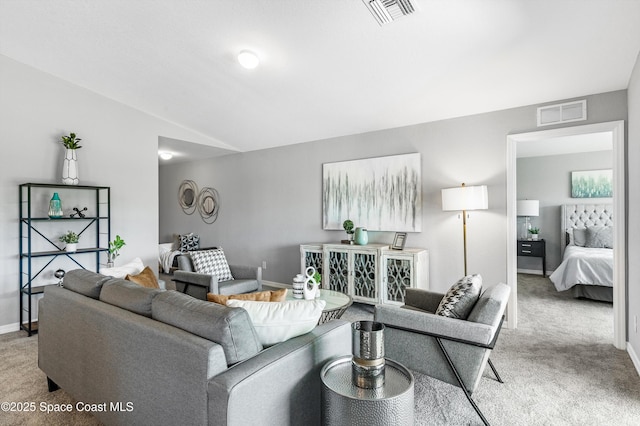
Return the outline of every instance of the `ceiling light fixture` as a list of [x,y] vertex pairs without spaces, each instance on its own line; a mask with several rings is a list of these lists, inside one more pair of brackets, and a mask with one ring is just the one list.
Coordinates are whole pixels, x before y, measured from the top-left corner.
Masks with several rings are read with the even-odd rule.
[[164,160],[168,160],[172,159],[173,155],[172,153],[168,152],[159,152],[159,154],[160,158]]
[[248,50],[242,50],[238,55],[238,60],[241,65],[242,66],[247,69],[252,69],[256,68],[259,64],[259,59],[257,55],[253,52]]

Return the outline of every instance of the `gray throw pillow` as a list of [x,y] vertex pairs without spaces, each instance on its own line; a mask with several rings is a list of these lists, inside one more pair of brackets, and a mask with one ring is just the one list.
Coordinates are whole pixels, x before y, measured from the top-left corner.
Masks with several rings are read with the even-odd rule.
[[453,285],[443,297],[435,313],[437,315],[465,320],[472,310],[479,297],[482,287],[482,277],[478,274],[465,276]]
[[613,235],[611,226],[594,226],[586,228],[586,240],[585,247],[594,248],[613,248]]
[[573,241],[576,246],[583,247],[586,245],[587,234],[585,233],[587,232],[586,228],[574,228],[573,231]]

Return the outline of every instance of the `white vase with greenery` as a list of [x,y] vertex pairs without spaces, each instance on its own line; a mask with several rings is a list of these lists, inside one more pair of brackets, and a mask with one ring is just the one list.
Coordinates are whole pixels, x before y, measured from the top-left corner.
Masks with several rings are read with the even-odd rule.
[[107,257],[107,267],[114,267],[115,260],[119,255],[119,250],[126,244],[124,240],[118,235],[116,235],[115,239],[109,242]]
[[78,163],[76,150],[82,148],[79,144],[80,138],[77,138],[75,133],[70,133],[69,136],[62,136],[61,139],[62,143],[65,147],[65,154],[63,162],[62,179],[63,184],[68,185],[78,185],[79,183]]

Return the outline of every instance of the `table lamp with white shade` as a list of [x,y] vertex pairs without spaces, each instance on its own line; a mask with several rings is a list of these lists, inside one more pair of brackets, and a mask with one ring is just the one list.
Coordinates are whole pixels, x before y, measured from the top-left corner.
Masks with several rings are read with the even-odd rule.
[[539,216],[539,200],[517,200],[517,216],[525,217],[525,221],[522,230],[521,239],[529,239],[529,232],[531,228],[530,217],[535,217]]

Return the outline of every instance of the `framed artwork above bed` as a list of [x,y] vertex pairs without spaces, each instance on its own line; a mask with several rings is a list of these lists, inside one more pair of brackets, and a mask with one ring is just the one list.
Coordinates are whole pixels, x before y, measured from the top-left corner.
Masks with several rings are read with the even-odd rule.
[[601,170],[581,171],[575,171],[571,172],[571,198],[611,198],[613,195],[613,173],[612,169],[605,169]]

